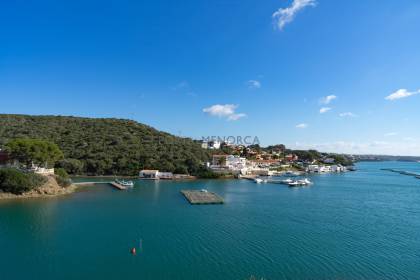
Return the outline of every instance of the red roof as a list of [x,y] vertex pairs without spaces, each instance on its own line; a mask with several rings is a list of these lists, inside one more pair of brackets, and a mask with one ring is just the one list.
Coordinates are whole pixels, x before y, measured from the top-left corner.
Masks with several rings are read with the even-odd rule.
[[8,153],[1,151],[0,152],[0,163],[3,163],[8,161],[9,159]]

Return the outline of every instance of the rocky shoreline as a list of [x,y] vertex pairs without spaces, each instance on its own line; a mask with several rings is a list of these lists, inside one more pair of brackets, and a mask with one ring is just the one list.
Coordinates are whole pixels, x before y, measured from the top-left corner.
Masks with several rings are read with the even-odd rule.
[[77,186],[71,185],[67,187],[63,187],[59,186],[54,176],[48,176],[48,181],[42,186],[38,188],[25,193],[19,195],[10,193],[7,193],[0,191],[0,200],[11,199],[16,199],[37,198],[44,198],[55,197],[70,194],[76,191]]

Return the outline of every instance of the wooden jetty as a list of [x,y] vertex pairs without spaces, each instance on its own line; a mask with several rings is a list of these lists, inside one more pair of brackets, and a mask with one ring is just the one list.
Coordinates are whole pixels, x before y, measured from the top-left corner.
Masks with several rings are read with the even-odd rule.
[[115,182],[79,182],[77,183],[73,183],[74,185],[79,186],[93,186],[97,184],[106,184],[110,185],[119,190],[124,190],[128,189],[124,186]]
[[224,200],[218,195],[212,192],[210,192],[202,190],[181,190],[181,192],[189,202],[189,203],[194,205],[205,204],[223,204]]

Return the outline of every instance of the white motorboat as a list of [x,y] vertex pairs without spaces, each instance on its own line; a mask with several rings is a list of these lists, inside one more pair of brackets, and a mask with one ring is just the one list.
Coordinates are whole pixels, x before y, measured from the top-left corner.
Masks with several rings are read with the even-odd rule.
[[303,179],[294,181],[292,180],[291,182],[287,183],[290,187],[305,186],[312,184],[312,182],[307,178]]
[[132,187],[134,186],[134,182],[132,181],[119,180],[115,180],[116,183],[125,187]]
[[289,178],[286,179],[281,181],[283,184],[288,184],[293,182],[293,180]]

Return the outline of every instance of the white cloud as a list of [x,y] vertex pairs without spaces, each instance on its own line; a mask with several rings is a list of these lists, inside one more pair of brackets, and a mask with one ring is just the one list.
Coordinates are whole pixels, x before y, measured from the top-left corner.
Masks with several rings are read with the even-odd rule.
[[247,116],[247,115],[243,113],[239,113],[237,114],[233,114],[228,116],[228,120],[233,121],[239,120],[239,119]]
[[297,127],[295,128],[304,129],[308,127],[308,124],[305,123],[302,123],[295,126]]
[[250,81],[246,81],[248,82],[246,83],[249,89],[257,89],[261,88],[261,82],[257,80],[248,80]]
[[275,13],[273,13],[272,17],[275,22],[278,29],[282,30],[286,24],[292,22],[298,12],[309,6],[316,6],[316,1],[314,0],[293,0],[292,4],[289,7],[283,8],[278,9]]
[[203,109],[203,112],[209,114],[209,115],[228,119],[226,120],[235,121],[246,116],[246,114],[242,113],[236,113],[235,111],[239,105],[229,104],[220,105],[222,104],[217,104]]
[[420,90],[412,92],[407,91],[409,90],[404,89],[400,89],[395,92],[391,94],[384,98],[387,100],[389,100],[391,101],[400,99],[415,95],[420,93]]
[[323,114],[331,110],[333,108],[328,107],[324,107],[320,109],[320,113]]
[[389,137],[398,135],[398,133],[394,132],[388,132],[390,133],[385,133],[384,135],[385,137]]
[[337,99],[337,96],[333,95],[328,95],[328,96],[321,98],[320,101],[321,104],[325,104],[326,105],[330,103],[334,100]]
[[345,113],[340,113],[339,116],[342,117],[349,117],[354,118],[352,117],[357,117],[357,115],[351,112],[343,112]]

